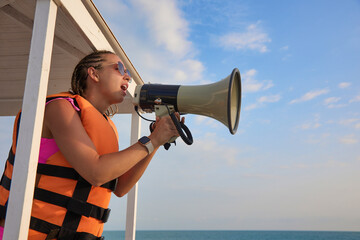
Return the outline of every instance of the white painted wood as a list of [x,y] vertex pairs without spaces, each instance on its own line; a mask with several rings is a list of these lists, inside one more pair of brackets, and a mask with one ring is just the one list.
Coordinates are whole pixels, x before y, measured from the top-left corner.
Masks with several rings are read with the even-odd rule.
[[[138,183],[135,184],[135,185],[130,191],[127,195],[127,204],[126,223],[125,240],[135,240],[136,226],[137,201]],[[130,143],[131,145],[137,142],[140,137],[141,131],[141,120],[137,113],[133,111],[132,115],[131,126],[131,141]]]
[[[30,29],[34,28],[33,27],[33,21],[25,15],[13,7],[9,5],[2,7],[2,11],[6,14],[10,16],[26,27]],[[76,58],[80,59],[86,55],[86,54],[82,52],[60,37],[55,35],[54,40],[54,44],[56,45],[68,53],[76,57]]]
[[64,11],[69,13],[69,17],[73,19],[76,25],[80,28],[84,35],[88,40],[89,43],[94,46],[94,50],[98,49],[114,51],[98,26],[81,1],[67,0],[58,0],[62,3],[61,7]]
[[14,168],[7,215],[4,234],[4,240],[23,240],[27,239],[33,198],[36,171],[38,159],[41,133],[46,94],[49,74],[57,10],[57,5],[51,0],[38,0],[36,5],[34,25],[31,43],[28,68],[27,72],[22,111],[22,116]]
[[127,195],[127,206],[126,221],[125,240],[135,240],[136,234],[136,224],[137,204],[138,182],[134,186]]

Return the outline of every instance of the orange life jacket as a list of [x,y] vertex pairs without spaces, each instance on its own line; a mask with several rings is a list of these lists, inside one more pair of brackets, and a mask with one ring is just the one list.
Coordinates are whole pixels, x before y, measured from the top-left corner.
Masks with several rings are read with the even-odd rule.
[[[34,197],[31,216],[29,235],[29,239],[34,240],[52,239],[67,240],[98,240],[102,239],[101,235],[103,231],[103,225],[107,220],[111,209],[107,209],[110,200],[111,192],[115,189],[116,179],[99,187],[94,187],[84,179],[75,171],[64,157],[60,151],[58,151],[47,159],[46,164],[38,164],[37,174],[39,180],[34,192]],[[63,97],[69,97],[74,99],[75,105],[80,108],[80,115],[82,123],[85,129],[95,146],[99,155],[105,154],[118,151],[118,137],[115,125],[108,117],[100,113],[85,99],[78,95],[72,95],[68,93],[63,93],[55,95],[49,96],[46,101],[56,98]],[[15,120],[13,135],[13,142],[1,181],[0,186],[0,218],[5,218],[15,155],[18,130],[21,112],[17,116]]]

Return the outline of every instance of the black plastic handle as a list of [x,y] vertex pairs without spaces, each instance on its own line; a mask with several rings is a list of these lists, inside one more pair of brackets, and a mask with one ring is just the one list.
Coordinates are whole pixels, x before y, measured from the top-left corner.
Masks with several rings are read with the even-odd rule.
[[[175,114],[176,113],[171,113],[170,116],[179,134],[182,139],[187,145],[191,145],[193,142],[192,134],[191,133],[187,126],[183,123],[179,121],[178,120]],[[185,134],[184,132],[185,130]]]

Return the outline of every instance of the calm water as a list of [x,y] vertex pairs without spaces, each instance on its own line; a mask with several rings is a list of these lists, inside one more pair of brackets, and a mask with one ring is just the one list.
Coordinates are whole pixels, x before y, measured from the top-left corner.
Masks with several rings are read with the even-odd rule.
[[[360,232],[336,232],[314,231],[136,231],[136,240],[360,240]],[[105,231],[103,236],[105,236],[105,240],[117,240],[124,239],[125,235],[124,231]]]

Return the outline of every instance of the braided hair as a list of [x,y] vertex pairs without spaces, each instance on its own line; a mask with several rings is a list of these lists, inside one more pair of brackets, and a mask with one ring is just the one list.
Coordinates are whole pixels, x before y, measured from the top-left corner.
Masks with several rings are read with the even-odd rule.
[[102,69],[102,62],[105,62],[104,55],[109,54],[114,54],[113,52],[105,50],[101,50],[99,51],[95,51],[81,59],[74,69],[72,76],[71,84],[71,88],[70,92],[74,94],[79,94],[77,95],[83,96],[85,91],[87,87],[86,82],[88,74],[87,69],[88,71],[88,68],[92,67],[96,69]]
[[[88,68],[92,67],[96,69],[101,69],[102,67],[102,63],[106,60],[103,55],[112,54],[116,55],[113,52],[105,50],[98,50],[100,51],[95,51],[81,59],[77,65],[76,66],[73,72],[71,82],[71,88],[69,92],[72,94],[76,94],[81,96],[84,97],[84,93],[87,87]],[[117,107],[115,104],[116,111],[114,111],[111,107],[107,110],[106,115],[111,116],[117,113]]]

